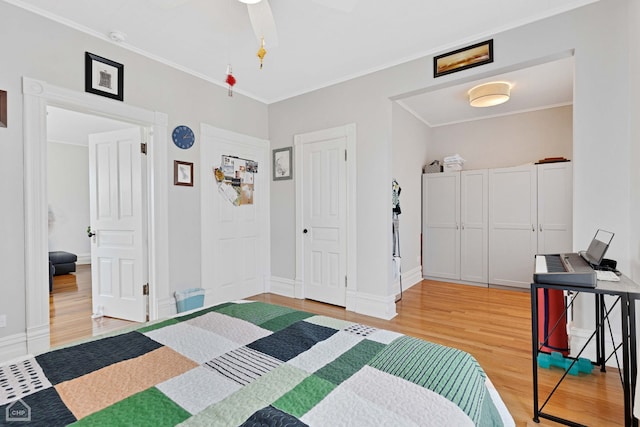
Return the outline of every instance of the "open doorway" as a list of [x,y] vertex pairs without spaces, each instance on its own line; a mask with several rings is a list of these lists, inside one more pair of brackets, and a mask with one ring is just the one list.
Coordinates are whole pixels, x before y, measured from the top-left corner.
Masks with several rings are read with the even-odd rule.
[[168,246],[165,241],[168,231],[167,199],[168,185],[167,149],[168,117],[165,113],[152,111],[52,85],[44,81],[23,77],[24,129],[24,154],[25,252],[26,316],[26,345],[28,353],[39,354],[50,348],[48,269],[47,180],[46,106],[55,106],[117,119],[144,128],[147,147],[147,197],[148,215],[147,230],[149,254],[148,267],[149,282],[148,309],[150,321],[158,318],[158,298],[169,294],[168,271]]
[[92,281],[92,247],[89,229],[91,222],[91,184],[90,174],[95,173],[89,162],[89,135],[139,127],[128,123],[48,105],[47,110],[47,188],[48,210],[48,246],[51,270],[49,304],[51,346],[55,346],[128,326],[135,322],[100,315],[93,300]]

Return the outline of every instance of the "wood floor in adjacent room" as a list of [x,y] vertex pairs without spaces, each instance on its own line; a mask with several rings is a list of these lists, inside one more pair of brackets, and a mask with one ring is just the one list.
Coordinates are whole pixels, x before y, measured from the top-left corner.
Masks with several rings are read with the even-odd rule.
[[68,343],[117,330],[135,324],[129,321],[106,317],[92,319],[91,280],[91,265],[78,265],[76,273],[54,276],[53,292],[49,294],[50,318],[50,343],[52,347],[63,345]]
[[[389,321],[356,314],[337,307],[309,300],[300,300],[269,294],[261,294],[248,299],[287,306],[297,309],[395,331],[434,342],[458,348],[471,353],[485,370],[497,389],[518,426],[557,426],[552,421],[542,420],[539,425],[532,421],[532,380],[530,299],[529,292],[476,287],[431,281],[423,281],[404,292],[403,299],[397,303],[397,316]],[[622,388],[617,370],[609,368],[605,374],[596,369],[590,375],[568,376],[544,410],[549,413],[591,426],[623,426]],[[57,276],[51,300],[51,345],[59,345],[132,325],[130,322],[107,318],[91,320],[90,268],[79,265],[77,275]],[[563,371],[556,368],[539,370],[541,404]]]

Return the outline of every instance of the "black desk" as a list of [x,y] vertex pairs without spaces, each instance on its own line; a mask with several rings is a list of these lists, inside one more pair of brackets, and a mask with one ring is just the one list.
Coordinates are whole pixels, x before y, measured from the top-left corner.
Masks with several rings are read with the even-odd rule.
[[[621,308],[622,358],[622,370],[621,375],[624,397],[624,412],[625,426],[632,427],[638,427],[638,422],[634,419],[633,410],[637,369],[635,304],[635,300],[640,299],[640,285],[623,275],[618,282],[598,281],[595,289],[569,285],[559,285],[531,283],[532,336],[533,395],[534,414],[532,419],[537,423],[541,417],[563,424],[571,426],[583,426],[581,424],[543,412],[544,407],[555,390],[555,387],[541,408],[538,399],[538,369],[537,356],[540,350],[538,332],[538,289],[554,289],[579,293],[590,293],[595,295],[596,305],[596,323],[594,332],[578,354],[582,352],[595,336],[596,342],[596,360],[594,364],[599,366],[604,372],[606,359],[604,342],[606,323],[612,310],[619,303]],[[604,300],[604,295],[610,295],[617,298],[616,303],[605,311]],[[556,389],[569,372],[567,370],[556,385]]]

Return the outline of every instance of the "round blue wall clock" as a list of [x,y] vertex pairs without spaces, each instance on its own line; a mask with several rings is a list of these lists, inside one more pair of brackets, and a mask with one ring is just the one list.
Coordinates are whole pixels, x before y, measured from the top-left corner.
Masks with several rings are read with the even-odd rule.
[[193,131],[187,126],[183,125],[179,125],[173,130],[172,135],[172,140],[176,146],[182,149],[187,149],[194,145],[195,140],[195,136]]

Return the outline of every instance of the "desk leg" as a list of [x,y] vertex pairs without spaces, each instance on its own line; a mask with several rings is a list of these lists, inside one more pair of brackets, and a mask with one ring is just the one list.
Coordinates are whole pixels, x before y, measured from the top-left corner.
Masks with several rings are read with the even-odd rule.
[[628,300],[629,314],[629,334],[630,340],[629,344],[630,362],[630,386],[631,390],[630,403],[630,415],[633,427],[638,427],[638,421],[633,415],[637,380],[637,350],[636,327],[635,299],[630,296]]
[[533,416],[533,421],[539,423],[538,380],[538,366],[537,362],[538,348],[538,343],[539,339],[538,334],[538,288],[532,284],[531,287],[531,310],[532,328],[532,362],[533,384],[533,407],[534,411]]
[[606,312],[605,314],[604,294],[595,294],[594,296],[596,303],[596,363],[600,368],[600,372],[606,372],[606,365],[605,360],[606,360],[605,337],[605,320]]
[[633,405],[631,399],[631,391],[632,377],[630,368],[631,362],[629,331],[629,299],[628,295],[624,295],[621,299],[622,322],[623,358],[623,376],[624,400],[625,422],[625,426],[633,427]]

